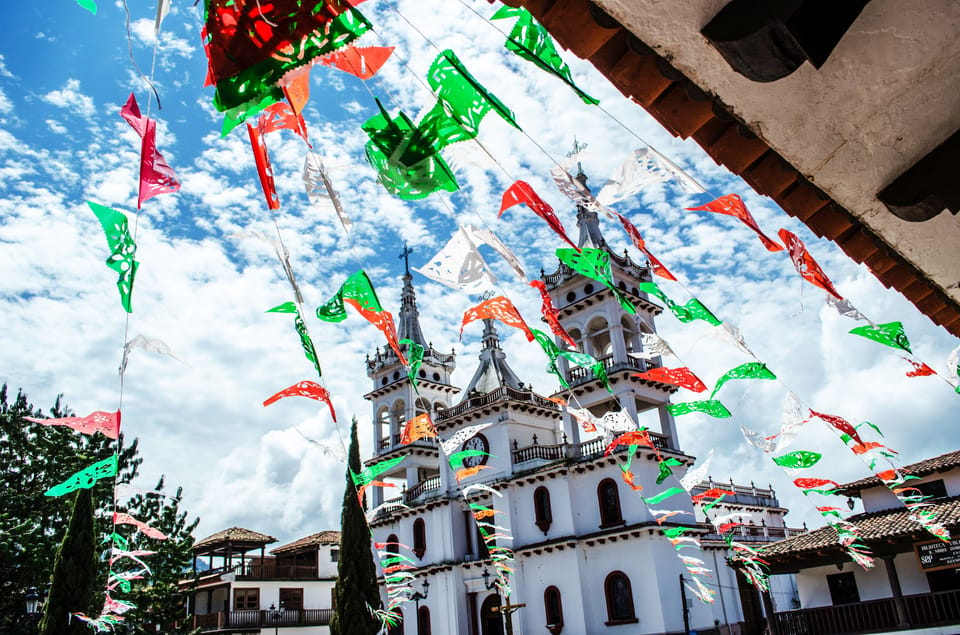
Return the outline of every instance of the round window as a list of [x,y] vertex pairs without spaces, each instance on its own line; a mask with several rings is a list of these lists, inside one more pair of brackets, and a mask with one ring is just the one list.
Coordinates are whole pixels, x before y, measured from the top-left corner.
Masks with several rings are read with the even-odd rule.
[[594,289],[594,285],[590,283],[589,283],[585,285],[584,290],[586,294],[590,294],[593,293]]
[[440,374],[435,372],[434,374],[433,372],[433,380],[439,382],[441,378]]
[[569,292],[566,297],[567,302],[572,302],[576,299],[576,295],[575,292]]
[[393,379],[397,381],[400,377],[400,373],[401,372],[397,371],[393,374]]

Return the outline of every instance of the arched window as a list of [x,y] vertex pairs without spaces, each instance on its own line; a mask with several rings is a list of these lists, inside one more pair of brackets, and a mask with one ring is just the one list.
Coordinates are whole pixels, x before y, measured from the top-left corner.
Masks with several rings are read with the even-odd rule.
[[604,585],[608,617],[607,625],[637,622],[631,585],[628,577],[623,572],[615,571],[607,576]]
[[587,331],[591,349],[590,354],[596,358],[600,359],[612,353],[612,346],[609,327],[605,319],[599,316],[590,321]]
[[431,635],[430,611],[428,607],[424,606],[417,609],[417,635]]
[[392,444],[395,445],[399,444],[402,431],[406,422],[406,403],[402,400],[398,400],[393,404],[391,416],[396,427],[396,432],[395,432],[392,440]]
[[390,534],[387,538],[386,551],[393,555],[399,555],[399,537],[395,534]]
[[561,595],[559,589],[554,586],[550,586],[544,592],[544,605],[546,620],[546,627],[552,633],[559,633],[563,624],[563,619]]
[[577,345],[577,350],[583,352],[583,337],[581,331],[577,328],[568,328],[567,332]]
[[637,334],[637,326],[635,321],[626,315],[621,318],[622,332],[626,347],[628,353],[640,352],[641,346],[639,337]]
[[429,401],[423,398],[418,398],[415,405],[416,411],[416,415],[423,414],[429,412],[430,408]]
[[533,497],[535,516],[535,525],[545,534],[546,534],[552,522],[552,514],[549,490],[544,486],[540,486],[534,492]]
[[382,436],[377,440],[379,449],[384,449],[390,447],[391,443],[390,438],[390,413],[388,408],[385,406],[378,411],[377,418],[377,422],[379,425],[379,432]]
[[608,478],[601,481],[598,487],[597,493],[601,523],[600,527],[605,527],[624,522],[623,521],[619,498],[619,493],[617,483],[613,480]]
[[425,523],[423,519],[419,518],[413,522],[413,551],[418,559],[422,559],[427,547],[425,532]]

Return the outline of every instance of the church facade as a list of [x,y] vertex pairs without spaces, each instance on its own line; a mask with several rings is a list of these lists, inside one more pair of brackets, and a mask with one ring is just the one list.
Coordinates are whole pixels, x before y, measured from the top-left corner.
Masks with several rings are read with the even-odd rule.
[[[655,317],[663,310],[639,290],[639,282],[651,280],[648,268],[609,251],[595,213],[578,209],[579,246],[608,250],[615,285],[637,308],[637,316],[625,314],[609,287],[575,272],[561,262],[555,272],[541,275],[564,327],[581,350],[603,363],[610,390],[588,370],[559,361],[559,369],[570,388],[549,396],[535,393],[510,367],[493,322],[485,319],[479,364],[464,391],[449,383],[456,357],[436,351],[422,335],[410,272],[405,274],[398,334],[423,346],[426,352],[415,385],[392,350],[379,351],[366,362],[373,388],[365,397],[372,403],[375,450],[367,465],[402,456],[406,459],[379,477],[397,488],[373,488],[367,495],[372,530],[377,544],[409,546],[415,565],[415,601],[402,605],[403,622],[394,633],[480,635],[569,633],[581,635],[630,633],[731,632],[729,624],[752,628],[742,609],[741,595],[750,595],[730,569],[720,573],[715,604],[700,603],[684,586],[691,578],[662,529],[624,478],[620,466],[629,451],[624,446],[606,455],[609,440],[599,432],[588,433],[556,400],[598,416],[620,410],[648,429],[655,448],[639,447],[630,461],[636,483],[652,483],[658,476],[658,458],[676,458],[675,474],[680,477],[696,460],[682,451],[673,419],[665,407],[675,387],[631,376],[659,364],[659,358],[642,359],[642,333],[655,333]],[[462,461],[475,474],[457,479],[435,438],[401,443],[406,421],[428,412],[442,440],[480,423],[486,426],[463,440],[455,450],[480,450]],[[490,539],[480,535],[472,509],[493,508],[497,546],[513,549],[508,597],[498,589]],[[723,545],[712,545],[721,557],[706,555],[711,525],[701,523],[692,535],[706,538],[703,557],[725,568]],[[689,497],[671,507],[695,513]]]

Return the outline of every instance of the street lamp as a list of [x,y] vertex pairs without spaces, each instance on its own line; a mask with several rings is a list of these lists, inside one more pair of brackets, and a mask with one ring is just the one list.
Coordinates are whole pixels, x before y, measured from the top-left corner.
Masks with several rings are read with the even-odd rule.
[[27,592],[23,599],[25,604],[25,611],[28,622],[35,623],[39,621],[43,608],[43,604],[46,594],[43,590],[38,592],[37,586],[30,586],[27,590]]
[[273,602],[268,609],[270,612],[270,616],[275,625],[275,635],[279,634],[278,633],[279,623],[282,617],[284,609],[284,602],[281,600],[279,609],[278,610]]
[[512,613],[526,606],[525,604],[511,604],[508,597],[506,604],[502,603],[502,596],[499,588],[497,584],[497,579],[490,581],[491,573],[485,568],[480,576],[483,578],[485,588],[489,591],[497,589],[498,598],[501,598],[501,605],[492,610],[506,616],[506,635],[513,635]]
[[422,593],[418,591],[414,592],[410,597],[415,603],[417,634],[419,635],[420,631],[420,626],[419,601],[427,599],[429,591],[429,580],[424,580]]

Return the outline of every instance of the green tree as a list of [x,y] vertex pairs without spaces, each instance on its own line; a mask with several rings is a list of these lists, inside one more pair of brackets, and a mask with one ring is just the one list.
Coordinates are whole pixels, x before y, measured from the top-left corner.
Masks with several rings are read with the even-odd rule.
[[[108,457],[120,447],[118,482],[127,484],[136,476],[142,460],[139,456],[137,439],[127,445],[122,435],[118,442],[99,435],[87,436],[66,428],[40,425],[27,421],[23,417],[61,417],[73,415],[58,399],[46,414],[30,404],[21,390],[13,400],[8,400],[6,384],[0,388],[0,633],[7,635],[34,635],[37,625],[28,623],[24,615],[24,594],[31,585],[46,591],[52,578],[55,556],[69,522],[72,506],[70,497],[45,497],[45,491],[86,466]],[[180,509],[181,492],[178,488],[176,495],[164,496],[162,492],[137,495],[122,506],[128,513],[170,536],[170,540],[160,541],[141,536],[132,526],[118,526],[118,532],[129,536],[132,547],[158,551],[149,561],[153,574],[150,579],[134,582],[130,593],[114,590],[113,597],[137,604],[137,609],[124,616],[137,633],[154,633],[153,624],[160,623],[164,633],[181,633],[171,626],[173,617],[182,617],[182,603],[176,592],[176,583],[192,560],[193,531],[198,520],[189,521],[185,512]],[[99,540],[112,532],[113,496],[111,490],[112,480],[96,484],[91,492],[96,516],[96,541],[104,556],[109,546]],[[98,615],[109,573],[106,559],[101,559],[93,603],[88,614]],[[162,478],[157,490],[164,488]]]
[[372,614],[370,608],[380,609],[381,602],[372,550],[371,536],[351,473],[360,474],[361,468],[356,417],[352,423],[345,491],[342,506],[340,551],[337,582],[335,588],[335,612],[330,624],[331,635],[376,635],[381,624]]
[[130,593],[123,595],[123,600],[135,604],[136,608],[124,615],[127,625],[132,626],[135,633],[154,634],[156,624],[165,635],[180,635],[190,633],[189,621],[183,619],[185,595],[179,588],[180,579],[188,577],[185,573],[192,564],[192,548],[195,541],[193,532],[199,521],[199,517],[189,521],[187,512],[180,509],[182,498],[182,488],[178,488],[173,495],[164,495],[165,479],[161,477],[153,492],[135,495],[124,506],[127,512],[138,519],[149,519],[150,525],[166,534],[167,540],[156,540],[144,537],[138,538],[138,546],[157,552],[148,559],[153,574],[149,579],[134,582]]
[[76,612],[89,612],[94,597],[97,579],[96,543],[92,489],[80,489],[76,493],[69,525],[56,555],[50,592],[40,625],[40,635],[87,635],[88,625],[76,620],[71,621],[70,614]]

